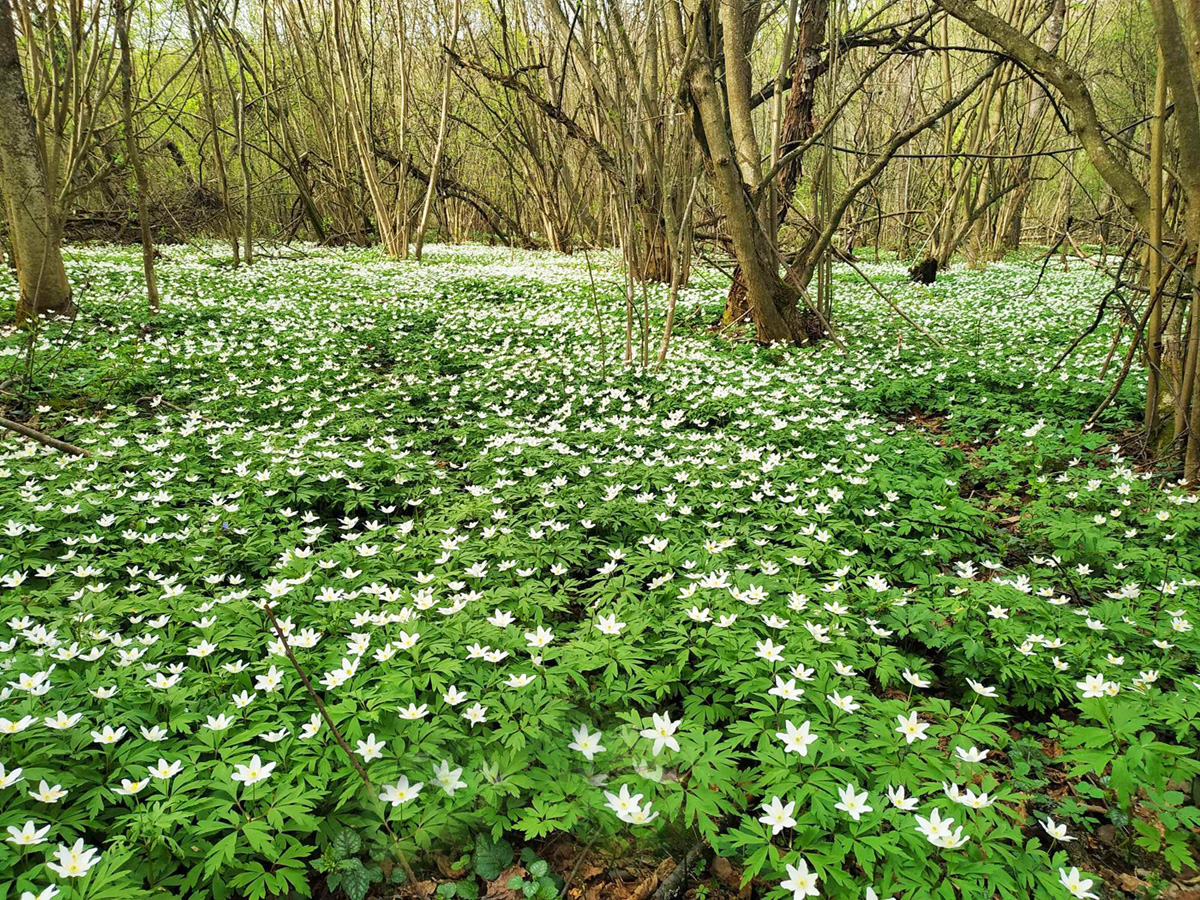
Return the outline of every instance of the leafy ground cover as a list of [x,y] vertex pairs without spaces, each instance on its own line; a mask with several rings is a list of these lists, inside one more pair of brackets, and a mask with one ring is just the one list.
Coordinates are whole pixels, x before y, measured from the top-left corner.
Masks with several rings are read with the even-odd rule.
[[137,297],[140,263],[125,249],[76,248],[71,265],[84,308],[74,325],[46,327],[31,359],[23,334],[6,333],[0,346],[5,378],[32,371],[30,388],[8,387],[5,412],[89,450],[81,459],[7,436],[0,454],[0,699],[0,898],[264,897],[387,894],[474,898],[647,896],[657,860],[707,843],[718,862],[694,853],[694,896],[881,898],[1192,897],[1197,826],[1200,517],[1195,494],[1137,463],[1118,440],[1140,403],[1131,379],[1095,430],[1082,424],[1105,396],[1125,347],[1105,324],[1055,367],[1110,285],[1081,263],[1067,272],[1019,262],[950,273],[928,289],[905,284],[901,265],[864,266],[944,348],[936,348],[892,313],[854,273],[839,272],[837,320],[847,349],[767,350],[708,332],[725,286],[701,273],[679,302],[682,323],[662,372],[621,367],[619,287],[613,262],[474,248],[432,248],[428,266],[382,262],[368,252],[302,251],[234,271],[213,252],[178,247],[160,265],[164,312],[150,323]]

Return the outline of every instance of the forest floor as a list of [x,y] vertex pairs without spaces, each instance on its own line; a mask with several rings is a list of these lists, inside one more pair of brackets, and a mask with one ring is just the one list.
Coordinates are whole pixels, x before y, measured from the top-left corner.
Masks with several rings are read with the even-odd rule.
[[[0,334],[0,414],[83,448],[78,457],[4,433],[0,458],[0,774],[0,900],[57,886],[66,900],[407,896],[648,900],[654,896],[940,900],[1124,897],[1200,900],[1196,865],[1200,760],[1200,514],[1195,495],[1131,451],[1143,377],[1137,367],[1093,429],[1083,425],[1109,392],[1127,345],[1107,319],[1060,362],[1112,284],[1087,263],[1016,261],[949,271],[928,288],[909,284],[897,262],[859,265],[927,334],[902,321],[854,271],[836,269],[837,346],[772,350],[712,329],[727,283],[701,269],[681,297],[667,365],[624,365],[624,288],[614,259],[433,246],[421,267],[356,250],[278,249],[235,271],[218,248],[163,247],[161,315],[146,315],[138,255],[126,248],[71,247],[80,314],[74,323]],[[650,291],[649,352],[656,350],[666,298]],[[0,315],[15,302],[11,279],[3,283]],[[686,879],[670,875],[691,850]]]

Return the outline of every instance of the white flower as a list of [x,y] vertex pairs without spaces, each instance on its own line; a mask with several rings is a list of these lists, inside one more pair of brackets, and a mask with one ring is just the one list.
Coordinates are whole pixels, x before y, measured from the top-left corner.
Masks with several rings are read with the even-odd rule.
[[618,622],[615,613],[608,616],[603,615],[599,615],[595,627],[604,634],[609,635],[619,635],[626,626],[625,622]]
[[783,889],[793,891],[793,900],[801,900],[806,897],[819,897],[818,887],[819,879],[816,873],[809,871],[807,862],[804,857],[800,857],[798,866],[786,865],[787,872],[789,877],[780,884]]
[[394,807],[404,804],[416,798],[425,784],[420,782],[410,785],[407,776],[402,776],[395,785],[384,785],[379,797],[382,802],[389,803]]
[[891,803],[896,807],[905,811],[913,811],[919,804],[919,798],[906,796],[906,788],[902,785],[893,789],[892,785],[887,788],[887,795]]
[[268,779],[276,766],[276,762],[264,763],[258,754],[254,754],[247,765],[235,764],[235,773],[230,776],[234,782],[242,782],[246,787]]
[[182,767],[182,760],[177,760],[169,764],[165,759],[159,758],[156,765],[148,768],[149,774],[157,779],[163,780],[171,778],[178,774]]
[[987,686],[973,679],[969,678],[967,680],[972,690],[981,696],[991,698],[997,697],[997,691],[995,687]]
[[952,831],[951,827],[954,822],[953,818],[941,819],[940,809],[934,808],[928,818],[916,816],[918,824],[918,831],[922,833],[930,843],[940,847],[953,848],[966,842],[966,838],[962,837],[962,827],[960,826]]
[[961,747],[956,748],[956,755],[963,761],[969,763],[976,763],[984,761],[988,756],[991,751],[985,750],[980,750],[975,746],[971,746],[968,750]]
[[15,734],[23,732],[33,724],[35,720],[33,716],[27,715],[20,719],[13,721],[6,718],[0,717],[0,734]]
[[32,846],[43,843],[52,825],[47,824],[39,829],[34,821],[29,820],[24,823],[22,828],[18,829],[14,826],[7,826],[9,836],[5,841],[20,846]]
[[121,726],[114,730],[111,726],[105,725],[101,731],[91,731],[91,736],[94,743],[105,745],[114,745],[122,739],[126,732],[125,726]]
[[676,721],[671,720],[669,714],[652,713],[653,727],[640,730],[640,736],[653,741],[653,755],[657,757],[664,747],[676,752],[680,750],[679,744],[674,735],[682,720]]
[[149,729],[144,726],[140,726],[139,730],[143,738],[148,741],[155,742],[159,742],[165,740],[167,736],[167,732],[165,727],[161,725],[155,725]]
[[790,720],[785,722],[785,732],[777,732],[776,737],[784,742],[785,753],[797,753],[802,757],[807,757],[808,747],[818,739],[818,735],[810,733],[811,721],[805,721],[797,728]]
[[1072,837],[1067,834],[1067,826],[1062,823],[1055,823],[1053,819],[1047,816],[1045,820],[1040,823],[1044,831],[1052,838],[1059,841],[1067,842],[1076,840],[1076,838]]
[[456,791],[467,785],[460,777],[463,771],[462,767],[450,769],[450,761],[442,760],[441,764],[434,768],[433,782],[444,790],[447,795],[453,797]]
[[865,803],[868,798],[868,792],[864,791],[860,794],[856,792],[856,784],[849,783],[839,790],[840,803],[835,804],[835,808],[845,811],[854,821],[859,821],[863,814],[870,812],[874,809]]
[[1093,883],[1093,879],[1083,879],[1077,867],[1072,867],[1069,871],[1063,868],[1059,869],[1060,882],[1072,895],[1080,900],[1097,900],[1097,895],[1089,890]]
[[835,706],[844,711],[852,713],[861,708],[861,704],[855,702],[852,695],[841,696],[839,692],[836,691],[831,694],[826,695],[826,699]]
[[897,714],[899,725],[895,730],[905,737],[907,744],[911,745],[915,740],[925,740],[930,738],[926,733],[930,725],[926,723],[918,722],[917,713],[914,709],[908,717]]
[[1107,683],[1106,680],[1102,674],[1094,674],[1086,676],[1084,680],[1076,683],[1077,688],[1081,691],[1084,698],[1096,698],[1105,696]]
[[771,827],[773,835],[777,835],[784,829],[796,826],[796,821],[792,816],[796,805],[795,801],[788,802],[785,806],[777,795],[761,807],[763,814],[758,821]]
[[56,730],[64,730],[73,727],[80,721],[83,713],[76,713],[70,716],[66,715],[62,710],[59,710],[54,718],[44,717],[43,724],[47,727]]
[[46,866],[62,878],[72,878],[84,876],[101,859],[95,848],[86,847],[82,839],[78,839],[73,846],[59,845],[54,854],[56,861],[47,860]]
[[782,645],[775,645],[769,638],[765,641],[761,641],[757,642],[756,656],[770,662],[778,662],[783,660],[782,653],[786,646]]
[[581,752],[589,762],[593,759],[596,753],[604,752],[606,748],[600,744],[602,732],[589,733],[588,725],[585,723],[572,730],[573,742],[567,745],[569,749]]
[[44,803],[56,803],[70,792],[61,788],[61,785],[50,786],[44,779],[40,781],[37,791],[28,791],[29,796],[34,799]]
[[639,805],[642,798],[641,794],[630,795],[628,785],[622,785],[618,794],[614,794],[610,792],[604,792],[607,807],[615,812],[620,820],[627,821],[632,812],[640,808]]
[[625,821],[631,824],[646,824],[658,817],[658,811],[652,811],[652,804],[650,800],[643,805],[636,807],[628,813],[621,817]]
[[776,681],[775,686],[769,689],[768,694],[779,697],[782,699],[791,701],[798,700],[804,693],[804,688],[796,688],[796,682],[794,678],[786,681],[779,675],[775,676]]
[[410,720],[418,720],[424,718],[428,713],[428,708],[426,704],[423,704],[418,707],[415,703],[410,703],[407,708],[397,710],[401,719]]
[[364,762],[368,762],[381,757],[383,749],[386,745],[386,741],[377,741],[374,733],[370,733],[366,741],[358,740],[356,752],[362,757]]
[[112,789],[114,793],[123,796],[134,796],[146,787],[148,783],[148,779],[143,779],[135,781],[128,779],[122,779],[121,787]]

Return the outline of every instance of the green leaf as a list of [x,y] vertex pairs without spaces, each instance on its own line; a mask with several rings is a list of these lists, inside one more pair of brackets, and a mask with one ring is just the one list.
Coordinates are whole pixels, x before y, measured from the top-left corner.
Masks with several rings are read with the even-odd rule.
[[342,874],[342,889],[350,900],[363,900],[371,885],[370,875],[363,866],[361,862],[355,859],[352,866]]
[[349,828],[341,828],[334,836],[331,842],[330,849],[335,859],[341,860],[357,855],[361,850],[362,842],[357,832]]
[[502,838],[494,842],[490,841],[485,834],[477,834],[475,842],[475,848],[473,862],[475,873],[486,881],[492,881],[499,877],[505,868],[510,865],[514,857],[514,853],[510,844]]

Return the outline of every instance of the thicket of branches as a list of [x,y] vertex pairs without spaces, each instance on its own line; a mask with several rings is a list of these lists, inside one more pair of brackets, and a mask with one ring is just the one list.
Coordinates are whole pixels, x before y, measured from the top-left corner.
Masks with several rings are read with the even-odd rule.
[[[1195,402],[1200,330],[1190,271],[1200,239],[1200,128],[1195,87],[1200,66],[1200,1],[1189,0],[586,0],[0,0],[0,150],[10,243],[23,285],[18,318],[71,309],[71,290],[57,248],[64,237],[142,240],[150,306],[155,309],[154,243],[218,236],[229,242],[235,264],[252,263],[257,244],[298,239],[380,246],[392,258],[420,257],[425,240],[486,240],[566,251],[616,246],[628,264],[626,359],[653,357],[646,330],[635,348],[636,281],[669,283],[671,307],[697,256],[727,268],[733,280],[723,322],[752,322],[759,339],[803,344],[836,334],[830,261],[889,250],[933,273],[956,256],[978,265],[1028,245],[1076,251],[1083,242],[1099,243],[1133,262],[1121,267],[1122,313],[1138,334],[1124,370],[1143,357],[1149,371],[1146,428],[1157,443],[1183,451],[1191,475],[1200,468],[1200,403]],[[657,355],[666,354],[671,315]]]

